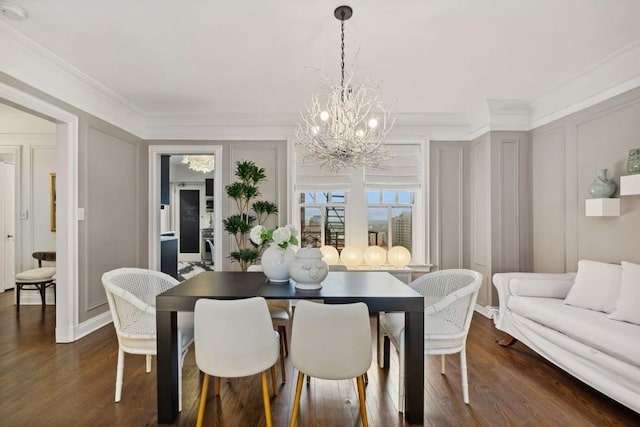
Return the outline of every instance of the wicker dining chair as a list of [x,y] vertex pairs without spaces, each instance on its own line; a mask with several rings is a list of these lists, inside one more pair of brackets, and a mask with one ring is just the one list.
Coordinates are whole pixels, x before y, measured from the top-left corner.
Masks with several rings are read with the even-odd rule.
[[[407,285],[424,296],[425,300],[424,343],[425,355],[441,355],[441,373],[445,375],[445,355],[460,353],[461,377],[464,403],[469,404],[466,353],[466,341],[478,292],[482,282],[483,275],[474,271],[462,269],[449,269],[426,274]],[[384,339],[389,339],[399,354],[399,388],[398,407],[400,412],[404,412],[405,400],[405,378],[404,355],[405,343],[404,313],[379,313],[378,360],[381,367],[387,358],[383,351],[388,347],[383,344]]]
[[[151,356],[156,355],[157,348],[156,339],[156,311],[155,307],[157,295],[176,286],[179,282],[171,276],[158,271],[135,268],[120,268],[103,274],[102,279],[118,340],[119,345],[116,380],[115,401],[119,403],[121,399],[124,369],[124,353],[146,355],[146,372],[151,372]],[[193,341],[193,313],[183,312],[178,312],[178,336],[179,366],[178,373],[179,411],[182,407],[182,365],[189,346]]]

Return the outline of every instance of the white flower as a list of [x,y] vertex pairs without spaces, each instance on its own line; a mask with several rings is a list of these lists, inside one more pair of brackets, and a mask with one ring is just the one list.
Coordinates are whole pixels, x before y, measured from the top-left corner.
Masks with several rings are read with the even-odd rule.
[[251,229],[250,234],[250,240],[257,245],[261,245],[263,242],[262,234],[264,229],[265,228],[261,225],[257,225]]
[[287,224],[285,227],[290,230],[291,236],[297,237],[298,236],[298,232],[296,228],[291,224]]
[[278,227],[273,233],[273,241],[278,245],[280,245],[284,243],[288,243],[291,237],[291,232],[289,228],[285,227]]

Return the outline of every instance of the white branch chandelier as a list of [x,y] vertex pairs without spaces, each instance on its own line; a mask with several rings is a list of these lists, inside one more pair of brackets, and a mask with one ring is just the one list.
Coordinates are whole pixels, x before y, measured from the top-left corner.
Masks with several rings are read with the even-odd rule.
[[351,74],[345,81],[344,58],[344,22],[352,16],[353,10],[348,6],[340,6],[334,10],[334,16],[341,21],[341,85],[331,85],[327,94],[323,96],[313,95],[310,106],[302,114],[296,133],[296,143],[309,151],[304,160],[312,159],[320,162],[320,167],[329,169],[334,172],[349,167],[381,167],[381,163],[391,158],[389,150],[383,146],[384,140],[394,123],[378,98],[376,89],[366,83],[353,83]]
[[214,171],[214,156],[208,155],[185,155],[182,159],[181,163],[188,165],[188,168],[195,171],[203,173],[208,173]]

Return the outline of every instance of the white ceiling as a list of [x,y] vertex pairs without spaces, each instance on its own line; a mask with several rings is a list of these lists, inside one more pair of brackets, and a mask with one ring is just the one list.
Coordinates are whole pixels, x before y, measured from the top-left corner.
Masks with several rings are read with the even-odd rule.
[[[27,21],[1,20],[109,90],[143,116],[242,114],[252,115],[293,114],[301,110],[320,81],[316,69],[321,69],[334,80],[339,76],[339,21],[333,17],[333,10],[343,1],[293,0],[171,0],[11,0],[29,13]],[[640,40],[640,0],[353,0],[354,17],[346,23],[347,69],[355,67],[356,78],[367,78],[381,85],[383,100],[394,113],[469,113],[492,99],[535,101],[585,73]]]

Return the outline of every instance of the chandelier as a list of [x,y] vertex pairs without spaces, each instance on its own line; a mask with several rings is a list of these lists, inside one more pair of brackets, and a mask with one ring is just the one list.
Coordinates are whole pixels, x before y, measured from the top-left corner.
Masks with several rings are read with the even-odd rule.
[[204,173],[208,173],[214,170],[214,156],[210,155],[185,155],[182,159],[181,163],[188,165],[188,168],[195,171]]
[[350,6],[340,6],[334,10],[334,16],[341,21],[341,80],[339,85],[330,85],[328,92],[325,96],[313,95],[311,103],[302,114],[296,132],[296,143],[309,151],[304,160],[312,159],[319,162],[320,167],[329,169],[334,172],[349,167],[381,167],[381,163],[391,158],[389,150],[383,146],[385,137],[394,124],[394,120],[390,120],[389,114],[378,99],[376,88],[367,83],[354,83],[350,73],[345,80],[344,51],[344,22],[354,14]]

